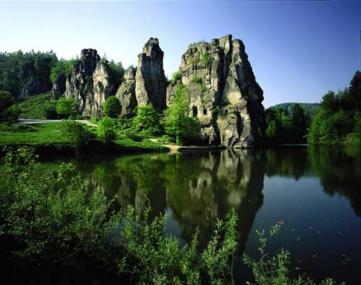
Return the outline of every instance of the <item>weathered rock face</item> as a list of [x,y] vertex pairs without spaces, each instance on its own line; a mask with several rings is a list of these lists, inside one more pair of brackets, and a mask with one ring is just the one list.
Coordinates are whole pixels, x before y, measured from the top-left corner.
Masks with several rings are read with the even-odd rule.
[[63,74],[61,74],[56,80],[53,85],[51,92],[51,96],[53,99],[57,99],[63,94],[64,94],[66,87],[66,76]]
[[[206,142],[212,144],[220,143],[230,147],[248,147],[256,144],[259,130],[263,127],[264,117],[264,109],[261,103],[263,99],[263,92],[256,81],[243,44],[239,39],[232,40],[231,34],[218,39],[214,39],[211,43],[203,42],[190,45],[188,49],[182,57],[180,71],[182,76],[180,84],[184,84],[188,90],[190,115],[198,118],[201,124],[203,137]],[[171,104],[174,86],[169,86],[167,92],[167,104]]]
[[157,38],[150,38],[143,48],[143,52],[138,57],[138,64],[135,77],[135,94],[138,105],[143,106],[141,105],[152,104],[156,108],[160,110],[164,109],[166,105],[166,92],[167,82],[163,68],[163,52],[159,46],[159,42]]
[[101,106],[109,95],[113,92],[114,86],[111,79],[110,70],[107,61],[101,60],[95,49],[85,49],[81,51],[81,58],[74,66],[71,74],[66,81],[66,85],[65,96],[74,98],[78,101],[79,111],[86,116],[100,116],[101,112]]
[[137,102],[135,94],[135,76],[136,70],[133,66],[124,71],[124,80],[118,89],[115,96],[118,98],[121,104],[121,114],[119,115],[126,117],[133,115],[134,115],[134,110],[137,105]]

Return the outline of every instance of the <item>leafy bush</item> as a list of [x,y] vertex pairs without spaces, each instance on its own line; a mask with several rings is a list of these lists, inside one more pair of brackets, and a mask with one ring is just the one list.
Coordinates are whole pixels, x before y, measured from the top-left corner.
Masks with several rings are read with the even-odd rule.
[[141,213],[137,213],[134,208],[129,207],[126,212],[124,220],[124,225],[122,229],[122,243],[125,249],[126,255],[121,257],[118,262],[120,271],[128,270],[136,273],[139,277],[141,283],[148,284],[230,284],[232,277],[230,270],[231,257],[235,250],[236,246],[236,229],[237,219],[233,210],[228,216],[226,222],[218,221],[216,227],[209,243],[202,253],[198,253],[198,233],[196,232],[191,243],[184,246],[175,237],[165,234],[164,231],[167,220],[166,216],[159,216],[154,219],[150,219],[150,210],[148,209]]
[[135,130],[145,131],[152,135],[155,135],[160,133],[161,131],[161,127],[160,123],[161,115],[151,104],[143,106],[138,106],[136,113],[136,115],[133,121],[134,126]]
[[200,130],[200,125],[197,119],[193,118],[188,115],[189,102],[187,94],[187,88],[181,84],[176,87],[174,99],[169,107],[165,112],[165,124],[164,122],[165,133],[176,142],[180,144],[185,142],[185,144],[190,143],[196,142],[199,138]]
[[108,143],[115,139],[116,135],[115,130],[115,124],[114,120],[108,117],[105,117],[98,121],[97,135],[103,142]]
[[119,100],[114,96],[109,96],[104,103],[103,107],[103,111],[105,115],[111,117],[111,118],[115,118],[118,117],[121,111],[121,105]]
[[77,107],[77,103],[74,99],[65,97],[61,97],[58,101],[56,105],[56,110],[57,114],[63,118],[75,117],[78,113]]
[[88,145],[89,141],[92,139],[93,135],[87,128],[84,124],[74,121],[70,120],[66,120],[62,122],[61,127],[63,134],[70,139],[73,145],[78,149],[80,149]]
[[16,251],[23,256],[47,258],[57,258],[78,253],[99,254],[105,246],[104,242],[109,219],[107,215],[108,211],[108,202],[99,188],[89,192],[84,183],[72,164],[62,164],[57,169],[45,168],[36,162],[36,158],[30,149],[23,148],[6,154],[3,170],[5,175],[1,175],[0,180],[0,216],[3,222],[0,229],[9,235],[23,241],[26,246]]

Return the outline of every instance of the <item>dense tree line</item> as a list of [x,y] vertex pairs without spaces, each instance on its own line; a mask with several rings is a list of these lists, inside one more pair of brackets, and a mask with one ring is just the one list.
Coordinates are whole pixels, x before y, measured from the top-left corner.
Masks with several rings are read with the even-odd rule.
[[315,144],[339,144],[343,143],[348,144],[361,144],[361,72],[357,70],[348,88],[342,91],[335,92],[331,91],[326,94],[322,99],[321,105],[319,110],[312,121],[308,134],[308,142]]
[[52,67],[56,64],[58,60],[56,56],[52,51],[43,53],[34,51],[28,52],[17,51],[12,53],[0,53],[0,90],[4,90],[10,92],[13,96],[18,97],[27,92],[31,95],[42,93],[50,89],[51,87],[50,75]]
[[294,104],[291,108],[291,110],[280,108],[270,108],[266,110],[266,124],[267,126],[265,132],[266,141],[271,144],[304,143],[306,142],[307,129],[310,123],[311,118],[307,116],[303,108],[298,104]]

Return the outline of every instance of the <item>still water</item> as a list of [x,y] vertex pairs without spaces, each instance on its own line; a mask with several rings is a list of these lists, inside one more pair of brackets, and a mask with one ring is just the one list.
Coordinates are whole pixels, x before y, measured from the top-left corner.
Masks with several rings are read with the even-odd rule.
[[[360,284],[361,266],[361,157],[359,149],[338,150],[326,148],[316,148],[298,147],[273,149],[265,151],[255,150],[239,151],[199,152],[179,154],[146,154],[116,157],[104,156],[83,156],[72,160],[83,174],[90,187],[101,187],[108,196],[114,198],[122,205],[131,204],[138,209],[144,209],[148,204],[157,212],[167,213],[169,217],[167,231],[186,242],[191,239],[195,227],[199,227],[201,244],[206,244],[217,218],[224,218],[231,208],[236,210],[239,220],[239,238],[238,257],[245,253],[252,255],[256,254],[257,244],[256,229],[267,229],[275,223],[283,224],[281,232],[270,244],[268,249],[271,253],[280,248],[285,248],[291,252],[292,270],[305,272],[317,280],[329,276],[349,284]],[[240,265],[236,270],[241,282],[247,277],[247,270]]]
[[[361,149],[342,149],[294,147],[265,150],[199,152],[176,154],[166,154],[162,153],[122,156],[84,155],[73,158],[51,158],[43,163],[57,164],[61,161],[73,162],[82,174],[89,187],[100,187],[109,198],[114,198],[122,205],[133,204],[139,211],[150,205],[155,212],[167,213],[169,218],[166,230],[184,242],[190,241],[196,227],[200,228],[200,244],[205,244],[211,235],[213,226],[218,218],[224,218],[231,208],[235,209],[239,220],[239,235],[237,255],[239,258],[244,252],[254,257],[257,247],[256,229],[267,229],[276,223],[282,224],[282,230],[276,238],[270,241],[267,251],[272,253],[281,248],[291,251],[291,269],[296,273],[303,272],[318,280],[329,277],[352,284],[361,284]],[[235,272],[238,284],[243,284],[249,277],[249,271],[236,261]]]

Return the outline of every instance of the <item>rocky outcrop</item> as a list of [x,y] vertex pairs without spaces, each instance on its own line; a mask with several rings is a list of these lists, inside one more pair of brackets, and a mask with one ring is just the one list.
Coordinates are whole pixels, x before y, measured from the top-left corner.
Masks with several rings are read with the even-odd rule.
[[95,49],[83,49],[81,52],[81,56],[79,61],[74,66],[70,76],[66,79],[66,84],[65,97],[75,98],[77,100],[80,113],[86,116],[93,116],[97,117],[101,115],[101,107],[106,99],[114,90],[114,85],[112,82],[111,74],[109,66],[106,60],[101,60]]
[[[261,103],[263,99],[263,91],[257,83],[242,42],[238,39],[232,40],[231,34],[209,42],[202,42],[190,45],[182,58],[182,62],[180,67],[181,79],[177,84],[184,84],[188,89],[190,115],[198,119],[202,127],[202,136],[206,143],[213,144],[220,143],[229,147],[248,147],[257,143],[258,135],[264,124],[264,109]],[[167,104],[171,104],[173,93],[176,86],[169,86],[167,92]]]
[[118,89],[115,96],[117,97],[121,104],[121,113],[120,115],[124,117],[128,117],[134,115],[134,110],[137,105],[137,102],[135,92],[135,76],[136,70],[133,66],[124,71],[124,80]]
[[51,96],[53,99],[57,99],[65,92],[66,88],[66,77],[64,74],[60,74],[54,83],[51,92]]
[[135,94],[138,105],[152,104],[156,108],[160,110],[164,109],[166,105],[166,94],[167,80],[164,73],[163,66],[163,59],[164,53],[160,48],[158,38],[150,38],[143,48],[143,52],[138,55],[138,64],[135,77]]

